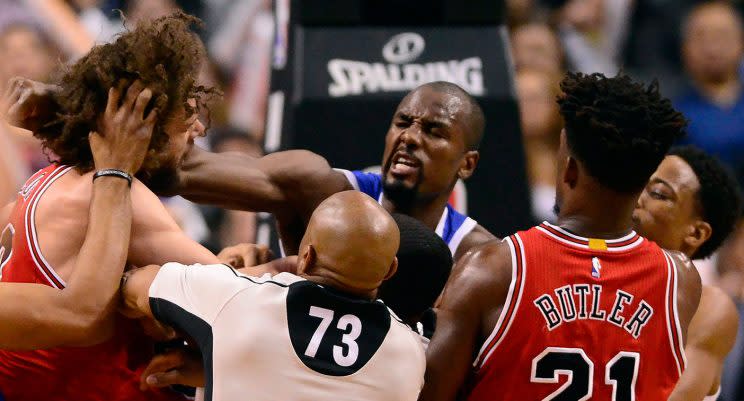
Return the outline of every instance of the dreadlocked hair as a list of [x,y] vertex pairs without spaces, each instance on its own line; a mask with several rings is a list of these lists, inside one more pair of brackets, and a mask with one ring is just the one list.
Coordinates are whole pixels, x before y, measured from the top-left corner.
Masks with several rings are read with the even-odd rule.
[[179,111],[185,109],[188,116],[196,110],[187,103],[187,99],[196,99],[196,108],[204,107],[209,96],[219,92],[196,84],[199,67],[205,55],[203,45],[198,37],[190,29],[192,25],[201,26],[200,19],[180,12],[171,15],[139,23],[136,28],[120,34],[114,42],[96,46],[85,56],[69,67],[64,68],[57,83],[62,89],[54,95],[54,100],[59,106],[57,117],[35,133],[45,148],[52,151],[57,159],[51,161],[76,167],[84,172],[93,169],[93,159],[88,140],[89,132],[97,130],[99,119],[106,107],[109,88],[116,87],[122,90],[122,96],[130,85],[138,79],[154,93],[146,110],[146,114],[155,106],[159,111],[143,170],[159,169],[157,158],[153,157],[164,149],[168,142],[168,137],[164,130],[165,124]]
[[585,167],[590,175],[596,178],[605,187],[621,193],[633,193],[642,189],[673,143],[684,136],[687,121],[682,114],[674,109],[669,99],[661,97],[657,80],[646,86],[623,74],[609,78],[601,74],[568,73],[559,86],[563,92],[558,97],[560,113],[564,120],[568,146],[571,152]]

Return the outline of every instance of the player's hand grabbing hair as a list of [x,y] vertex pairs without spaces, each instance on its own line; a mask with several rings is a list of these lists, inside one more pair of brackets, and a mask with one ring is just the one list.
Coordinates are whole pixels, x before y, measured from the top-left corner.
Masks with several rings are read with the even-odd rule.
[[157,116],[158,110],[154,107],[145,117],[145,110],[153,95],[152,91],[144,86],[140,81],[135,81],[127,90],[123,100],[121,98],[123,90],[114,87],[109,90],[107,105],[105,111],[98,121],[98,132],[90,132],[89,139],[96,169],[118,169],[133,175],[137,173],[144,161],[148,150]]
[[46,123],[51,121],[59,107],[53,99],[53,94],[61,89],[57,86],[43,83],[20,77],[14,77],[9,80],[6,87],[7,88],[0,102],[0,115],[11,125],[33,131],[35,131]]

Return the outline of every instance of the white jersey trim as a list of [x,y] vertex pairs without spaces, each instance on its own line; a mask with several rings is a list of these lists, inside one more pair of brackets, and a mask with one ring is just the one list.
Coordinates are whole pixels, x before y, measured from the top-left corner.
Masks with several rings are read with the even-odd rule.
[[[554,239],[564,244],[583,249],[588,250],[592,249],[587,245],[579,244],[560,237],[540,226],[536,226],[535,228]],[[613,252],[622,252],[634,248],[643,242],[643,237],[639,236],[637,240],[627,245],[620,247],[609,247],[604,251]],[[544,221],[544,224],[548,225],[565,235],[583,241],[587,241],[590,239],[574,235],[564,230],[557,226],[552,225]],[[617,239],[603,240],[608,244],[617,243],[631,238],[637,234],[634,231],[629,234],[621,238]]]
[[682,370],[686,369],[687,363],[683,338],[681,325],[679,317],[678,306],[679,280],[679,276],[678,271],[675,260],[670,255],[669,257],[672,263],[672,267],[674,274],[674,282],[673,305],[674,319],[678,342],[677,346],[682,357]]
[[[477,224],[477,222],[469,217],[468,216],[452,237],[448,245],[450,249],[452,256],[454,256],[460,244],[466,235],[473,231]],[[447,210],[445,207],[445,214]]]
[[[26,208],[26,218],[28,223],[26,236],[29,248],[29,252],[37,267],[53,287],[58,288],[52,279],[47,274],[42,265],[47,268],[52,275],[61,283],[63,287],[66,287],[66,283],[56,272],[43,255],[36,230],[35,221],[35,214],[37,205],[45,191],[59,178],[74,167],[64,167],[60,166],[51,173],[49,178],[33,197],[30,207]],[[38,255],[38,259],[35,254],[34,249]]]
[[[510,249],[512,270],[510,286],[506,298],[506,302],[502,308],[501,312],[496,324],[491,333],[484,342],[479,352],[476,356],[472,366],[478,368],[478,361],[483,353],[494,338],[497,332],[502,325],[504,319],[509,307],[516,284],[516,268],[517,264],[515,247],[509,237],[505,237],[502,241],[507,243]],[[485,363],[485,358],[483,362]]]
[[681,378],[682,372],[682,366],[681,362],[678,358],[676,348],[677,346],[674,342],[673,329],[671,325],[672,321],[677,320],[676,317],[669,316],[670,305],[669,304],[670,298],[674,298],[675,305],[674,306],[674,313],[676,316],[676,294],[671,294],[671,291],[676,292],[676,268],[670,256],[663,250],[666,261],[668,273],[665,298],[665,308],[666,322],[669,342],[674,360],[675,360],[678,373]]
[[349,183],[350,183],[355,190],[359,191],[360,189],[358,181],[355,175],[350,171],[345,169],[335,168],[333,169],[343,174],[344,174]]
[[[524,251],[524,246],[521,239],[518,234],[514,234],[520,248],[521,266],[517,263],[516,249],[514,245],[508,237],[503,240],[509,245],[512,261],[512,278],[506,300],[496,325],[490,336],[484,344],[474,362],[474,368],[479,369],[485,365],[493,353],[508,334],[510,328],[518,313],[523,293],[526,277],[526,261]],[[521,277],[520,284],[512,313],[501,336],[478,365],[478,360],[489,345],[495,338],[495,336],[504,322],[505,316],[509,309],[512,301],[517,279],[517,268],[521,269]]]

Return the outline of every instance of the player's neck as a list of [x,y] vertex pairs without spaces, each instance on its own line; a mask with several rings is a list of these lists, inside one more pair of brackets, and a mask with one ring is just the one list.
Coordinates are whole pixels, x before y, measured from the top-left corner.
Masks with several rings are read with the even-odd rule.
[[632,230],[632,213],[635,207],[635,199],[630,195],[626,195],[611,197],[600,196],[578,197],[575,202],[567,202],[561,206],[561,210],[557,220],[559,226],[573,233],[583,237],[609,239],[622,237]]
[[448,201],[449,197],[440,196],[436,198],[424,200],[417,200],[409,207],[405,208],[401,208],[397,206],[391,201],[387,199],[383,195],[382,203],[383,207],[390,213],[401,213],[412,217],[420,221],[426,226],[433,230],[435,230],[441,218]]

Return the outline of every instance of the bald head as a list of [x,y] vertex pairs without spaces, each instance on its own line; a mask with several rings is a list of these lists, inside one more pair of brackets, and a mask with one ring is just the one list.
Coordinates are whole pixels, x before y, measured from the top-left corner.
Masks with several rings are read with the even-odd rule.
[[442,81],[429,82],[418,87],[409,93],[406,98],[417,95],[423,91],[429,90],[441,93],[447,94],[449,98],[445,107],[455,118],[460,119],[466,128],[465,137],[466,145],[469,150],[477,150],[480,144],[483,134],[485,126],[485,118],[482,110],[476,99],[465,90],[459,86],[453,83]]
[[373,296],[380,284],[395,273],[397,262],[395,256],[399,246],[400,236],[397,225],[391,216],[375,201],[365,194],[357,191],[345,191],[333,195],[321,203],[312,215],[300,247],[299,273],[311,281],[323,283],[346,292]]

